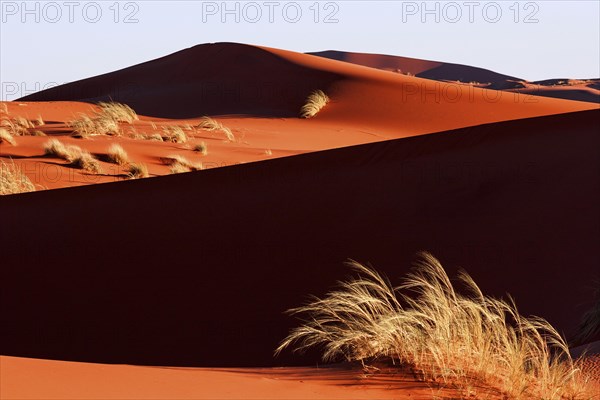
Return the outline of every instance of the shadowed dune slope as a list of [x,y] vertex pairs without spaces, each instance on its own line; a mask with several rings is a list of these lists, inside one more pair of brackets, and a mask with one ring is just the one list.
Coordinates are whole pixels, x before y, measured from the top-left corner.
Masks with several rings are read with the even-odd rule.
[[325,111],[316,118],[322,122],[339,125],[353,124],[375,132],[391,129],[402,132],[427,133],[499,121],[583,110],[593,108],[589,104],[488,90],[455,83],[447,83],[387,72],[362,66],[284,50],[232,43],[202,44],[152,61],[117,71],[52,88],[24,97],[20,101],[85,101],[112,100],[127,104],[144,116],[174,118],[194,118],[206,115],[250,115],[266,117],[296,117],[310,92],[317,89],[324,90],[332,100]]
[[372,265],[397,281],[419,249],[435,253],[453,276],[457,267],[465,267],[485,293],[501,296],[510,291],[523,314],[541,315],[569,334],[593,298],[591,282],[597,277],[600,205],[599,110],[478,126],[454,131],[355,146],[218,169],[133,181],[0,197],[0,234],[1,334],[2,355],[114,363],[203,366],[245,366],[314,363],[319,355],[272,357],[272,351],[296,321],[282,312],[305,301],[308,294],[322,295],[350,271],[341,264],[349,257]]

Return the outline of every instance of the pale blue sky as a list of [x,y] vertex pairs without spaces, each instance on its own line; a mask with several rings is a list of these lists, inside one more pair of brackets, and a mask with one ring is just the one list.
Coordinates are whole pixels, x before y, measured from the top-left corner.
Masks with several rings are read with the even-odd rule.
[[596,78],[600,76],[600,1],[485,1],[427,2],[424,10],[422,1],[258,1],[254,2],[156,1],[52,1],[28,2],[2,0],[0,26],[0,78],[3,100],[11,100],[42,88],[108,72],[165,55],[197,44],[211,42],[237,42],[263,45],[303,52],[333,49],[349,51],[388,54],[473,65],[532,80],[551,78]]

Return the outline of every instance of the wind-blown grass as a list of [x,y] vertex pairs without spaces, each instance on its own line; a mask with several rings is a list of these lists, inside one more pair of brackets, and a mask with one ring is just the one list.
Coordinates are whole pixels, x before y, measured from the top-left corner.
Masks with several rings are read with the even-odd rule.
[[188,140],[187,136],[183,130],[180,126],[171,126],[167,125],[162,127],[164,134],[163,138],[162,136],[163,141],[175,143],[184,143]]
[[134,179],[145,178],[149,177],[149,174],[148,169],[146,165],[142,163],[130,163],[127,169],[129,179]]
[[324,361],[339,360],[368,362],[375,359],[389,359],[394,362],[410,366],[426,380],[454,385],[463,389],[471,386],[474,381],[501,392],[510,399],[590,399],[593,388],[577,368],[577,363],[571,359],[566,342],[547,321],[537,317],[527,318],[520,315],[513,301],[506,301],[484,296],[471,277],[463,272],[459,274],[459,280],[465,287],[467,295],[457,292],[440,263],[431,254],[423,253],[413,272],[408,275],[400,287],[394,288],[388,280],[370,268],[355,262],[349,264],[360,277],[340,283],[340,287],[322,298],[315,298],[308,304],[288,312],[302,316],[303,324],[291,331],[276,350],[276,354],[289,346],[300,352],[313,347],[322,348]]
[[99,161],[92,156],[89,152],[85,151],[81,151],[80,153],[76,155],[71,164],[75,167],[91,173],[101,173],[102,171]]
[[194,171],[198,171],[203,169],[201,164],[196,164],[190,161],[184,157],[180,155],[172,155],[162,158],[163,163],[170,166],[172,173],[178,173]]
[[119,135],[121,131],[119,123],[128,123],[130,124],[139,119],[135,111],[128,106],[120,103],[112,102],[108,103],[104,102],[97,103],[101,110],[92,116],[84,114],[80,114],[78,118],[68,122],[68,126],[73,130],[73,137],[86,138],[95,135]]
[[23,117],[16,117],[11,119],[2,119],[1,124],[4,128],[8,130],[11,135],[16,136],[24,136],[29,135],[29,129],[35,127],[33,122]]
[[119,122],[111,117],[104,115],[100,115],[92,118],[84,114],[80,114],[80,117],[74,120],[68,122],[68,126],[73,130],[73,137],[82,138],[86,138],[97,135],[119,135],[121,131],[120,132]]
[[4,128],[0,128],[0,144],[3,143],[7,143],[15,147],[16,143],[16,142],[12,135],[5,129]]
[[56,139],[50,139],[44,146],[45,154],[51,156],[59,158],[69,162],[73,167],[93,173],[101,173],[101,167],[99,161],[93,157],[90,153],[77,146],[65,146],[63,143]]
[[110,118],[118,122],[124,122],[130,124],[139,119],[138,115],[136,113],[132,108],[127,105],[115,102],[99,102],[98,105],[101,109],[101,114]]
[[320,110],[329,102],[329,98],[324,92],[320,90],[316,90],[309,95],[307,99],[305,104],[301,107],[300,116],[303,118],[311,118],[317,115]]
[[71,162],[83,151],[77,146],[65,146],[63,143],[56,139],[50,139],[44,146],[44,151],[46,155],[52,156]]
[[129,162],[128,155],[124,149],[118,144],[114,144],[109,147],[107,155],[107,159],[111,162],[120,165],[125,165]]
[[193,151],[201,153],[203,155],[207,155],[208,153],[208,148],[206,143],[202,141],[202,142],[195,144],[193,148]]
[[233,142],[236,140],[235,136],[231,130],[231,129],[225,126],[218,121],[212,118],[205,116],[201,120],[197,127],[198,128],[209,131],[219,131],[223,132],[226,137],[228,141]]
[[12,160],[10,163],[0,160],[0,195],[5,195],[22,193],[35,191],[36,189],[32,182]]

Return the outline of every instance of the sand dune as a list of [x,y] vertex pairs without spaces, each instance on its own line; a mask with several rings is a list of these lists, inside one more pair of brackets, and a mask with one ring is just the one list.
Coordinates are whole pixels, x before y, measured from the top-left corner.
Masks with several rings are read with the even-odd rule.
[[403,74],[410,74],[418,77],[447,82],[454,82],[459,81],[490,89],[507,91],[538,96],[558,98],[596,103],[600,103],[600,91],[598,87],[599,79],[576,80],[568,79],[550,79],[542,81],[529,82],[524,79],[501,74],[490,70],[464,65],[386,55],[335,51],[322,51],[309,54],[327,58]]
[[267,117],[296,117],[308,94],[315,89],[325,90],[333,100],[331,111],[323,120],[337,123],[342,120],[354,123],[360,122],[363,127],[404,132],[429,132],[497,121],[580,110],[591,106],[526,95],[508,94],[455,83],[427,80],[304,54],[271,48],[229,43],[198,45],[162,58],[110,73],[49,89],[24,97],[19,101],[83,101],[112,100],[128,104],[142,115],[166,118],[196,118],[205,115],[247,115]]
[[404,74],[410,74],[419,77],[436,80],[469,82],[473,81],[484,82],[492,82],[498,84],[505,83],[515,80],[519,78],[501,74],[481,68],[464,65],[388,55],[335,51],[310,52],[309,54],[317,56],[347,62]]
[[[436,132],[494,122],[592,109],[598,108],[593,104],[482,89],[477,87],[396,74],[350,63],[276,49],[229,43],[201,45],[155,60],[111,73],[50,89],[28,96],[21,101],[5,103],[10,117],[43,118],[46,123],[42,129],[48,135],[59,137],[66,144],[80,146],[101,158],[111,144],[117,143],[124,147],[134,161],[147,164],[151,176],[170,174],[169,168],[160,159],[173,154],[185,157],[208,168],[265,160],[316,151]],[[62,161],[42,156],[46,137],[19,137],[17,147],[1,146],[0,156],[13,159],[40,188],[57,188],[125,180],[126,171],[101,161],[102,174],[91,175],[71,167]],[[82,101],[110,100],[127,103],[143,117],[132,125],[123,126],[123,134],[118,137],[96,137],[83,141],[71,138],[67,123],[81,114],[92,114],[97,107]],[[196,126],[204,115],[218,116],[237,138],[235,142],[224,142],[222,135],[194,130],[189,132],[190,144],[178,144],[137,139],[161,131],[162,125]],[[317,117],[309,120],[297,118],[309,92],[315,89],[325,90],[332,100]],[[200,157],[190,149],[202,140],[208,144],[209,151],[206,157]]]
[[600,238],[597,225],[600,190],[598,182],[599,111],[588,111],[466,128],[461,130],[348,147],[249,164],[136,181],[0,197],[1,243],[12,243],[2,251],[2,354],[15,356],[101,362],[181,366],[252,366],[313,364],[319,355],[272,357],[272,350],[295,322],[282,311],[302,303],[308,293],[322,294],[348,272],[341,263],[349,257],[375,265],[389,276],[400,276],[418,250],[428,249],[453,269],[464,265],[486,293],[500,296],[510,291],[523,314],[539,314],[569,334],[593,297],[588,283],[592,281],[599,261],[595,249]]
[[[475,67],[400,57],[330,51],[310,54],[232,43],[199,45],[155,60],[36,93],[19,100],[0,103],[2,118],[42,119],[44,123],[0,146],[0,160],[14,162],[39,189],[57,189],[0,197],[0,278],[1,327],[0,398],[128,398],[429,399],[435,396],[458,397],[458,393],[434,390],[404,370],[383,368],[373,376],[352,365],[295,368],[319,363],[320,354],[313,350],[302,356],[285,352],[275,358],[272,351],[297,322],[283,311],[302,304],[309,294],[323,295],[350,271],[342,264],[349,258],[369,263],[393,279],[403,275],[418,251],[429,250],[447,266],[450,276],[464,266],[486,294],[515,297],[520,313],[541,315],[570,338],[594,299],[592,282],[597,278],[600,205],[600,139],[599,80],[554,80],[531,82]],[[100,111],[95,102],[109,100],[125,103],[138,111],[139,120],[120,124],[117,134],[74,138],[69,122]],[[102,172],[90,173],[55,155],[44,155],[44,144],[51,139],[80,147],[98,159]],[[126,167],[108,162],[107,150],[118,143],[131,162],[147,164],[151,179],[129,180]],[[313,119],[298,118],[308,94],[317,89],[325,92],[331,100]],[[200,171],[171,175],[170,157],[184,157]],[[148,140],[176,128],[182,130],[187,142]],[[205,115],[214,117],[230,132],[198,128]],[[598,355],[590,356],[585,367],[598,376]],[[598,348],[595,335],[573,353]],[[39,129],[47,136],[30,136]]]

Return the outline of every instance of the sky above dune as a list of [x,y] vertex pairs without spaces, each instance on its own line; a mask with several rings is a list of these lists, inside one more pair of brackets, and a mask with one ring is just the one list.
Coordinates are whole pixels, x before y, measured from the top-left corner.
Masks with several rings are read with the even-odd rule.
[[455,2],[387,1],[259,1],[255,2],[157,1],[71,1],[43,2],[1,1],[0,48],[0,81],[2,85],[1,100],[12,100],[48,87],[112,71],[163,56],[197,44],[215,42],[239,42],[287,49],[301,52],[333,50],[387,54],[472,65],[531,80],[554,78],[596,78],[600,76],[600,1],[459,1]]

